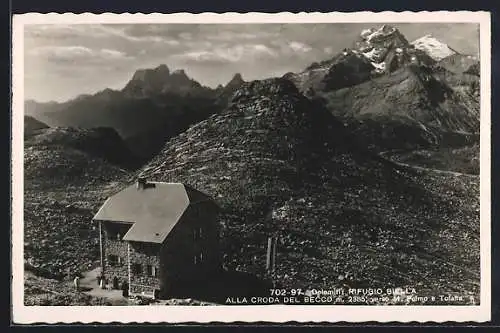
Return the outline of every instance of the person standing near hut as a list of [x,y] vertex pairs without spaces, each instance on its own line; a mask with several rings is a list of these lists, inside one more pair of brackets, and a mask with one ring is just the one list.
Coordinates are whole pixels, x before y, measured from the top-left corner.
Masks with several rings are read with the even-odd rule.
[[103,274],[101,273],[98,277],[98,286],[102,289],[104,289],[105,283],[105,279]]
[[80,279],[77,275],[74,280],[74,283],[75,289],[78,293],[79,290],[80,284]]

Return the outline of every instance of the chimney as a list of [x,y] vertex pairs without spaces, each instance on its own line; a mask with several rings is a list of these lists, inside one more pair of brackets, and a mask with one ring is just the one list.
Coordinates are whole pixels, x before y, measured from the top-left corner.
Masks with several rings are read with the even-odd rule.
[[138,176],[137,183],[137,189],[141,189],[139,190],[145,189],[147,182],[146,177],[140,176],[139,178]]

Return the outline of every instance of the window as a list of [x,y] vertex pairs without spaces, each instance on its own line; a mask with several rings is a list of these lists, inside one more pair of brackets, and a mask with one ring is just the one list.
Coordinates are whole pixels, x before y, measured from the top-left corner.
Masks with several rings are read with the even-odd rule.
[[142,274],[142,265],[140,264],[134,263],[131,268],[132,272],[132,273],[137,274]]
[[201,263],[203,259],[202,253],[200,252],[201,253],[195,254],[194,258],[194,262],[195,266],[197,264],[201,264]]
[[156,277],[156,272],[157,270],[155,266],[151,265],[147,265],[146,268],[146,272],[148,276]]
[[108,264],[111,266],[117,266],[121,261],[119,257],[115,255],[108,255]]
[[203,230],[200,226],[200,228],[195,228],[193,231],[193,236],[194,240],[198,240],[202,238],[203,234]]

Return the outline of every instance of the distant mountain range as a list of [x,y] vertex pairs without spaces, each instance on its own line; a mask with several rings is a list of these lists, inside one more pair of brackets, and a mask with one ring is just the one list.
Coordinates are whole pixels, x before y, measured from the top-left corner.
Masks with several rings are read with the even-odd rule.
[[460,54],[447,45],[438,41],[430,36],[426,36],[411,43],[394,27],[385,25],[377,29],[363,30],[351,49],[347,49],[331,59],[318,63],[314,63],[299,73],[288,73],[284,77],[293,81],[302,92],[311,98],[318,99],[335,115],[343,120],[359,138],[367,144],[379,149],[406,148],[439,145],[464,145],[478,138],[479,124],[479,63],[476,57]]
[[234,79],[225,87],[215,90],[208,88],[189,78],[183,70],[178,70],[171,73],[166,65],[161,65],[153,69],[138,70],[122,90],[116,90],[106,89],[93,95],[82,95],[72,100],[62,103],[38,103],[32,100],[25,101],[25,114],[34,117],[50,126],[77,127],[87,128],[100,127],[109,127],[114,128],[136,154],[146,159],[152,157],[167,139],[185,130],[189,125],[201,120],[218,111],[225,105],[228,95],[236,89],[239,81],[243,82],[240,76],[236,75]]
[[[388,25],[377,28],[363,30],[350,48],[344,50],[330,59],[314,63],[300,73],[287,73],[283,77],[293,82],[307,97],[319,100],[336,116],[340,118],[365,143],[379,149],[414,147],[449,144],[462,145],[476,139],[479,128],[479,63],[476,57],[460,54],[452,48],[429,35],[410,43],[398,29]],[[204,86],[188,76],[184,70],[171,71],[165,64],[155,68],[137,70],[122,90],[106,89],[93,95],[83,95],[64,103],[39,103],[32,101],[25,101],[25,113],[50,126],[91,127],[110,127],[115,129],[133,151],[145,160],[150,159],[159,151],[166,140],[184,131],[191,125],[223,110],[239,87],[246,82],[238,73],[225,85],[212,89]]]

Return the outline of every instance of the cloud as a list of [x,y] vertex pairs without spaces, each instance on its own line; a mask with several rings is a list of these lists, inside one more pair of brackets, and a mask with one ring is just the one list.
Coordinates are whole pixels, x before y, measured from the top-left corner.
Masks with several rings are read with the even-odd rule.
[[215,62],[222,61],[220,62],[228,61],[228,59],[222,55],[212,51],[191,51],[193,52],[188,52],[174,56],[175,57],[202,62]]
[[67,39],[76,37],[81,36],[82,32],[79,25],[74,25],[58,24],[56,25],[26,25],[24,30],[26,38],[49,39]]
[[269,31],[264,31],[261,29],[257,29],[256,30],[257,26],[251,27],[246,26],[246,29],[241,28],[239,29],[243,31],[237,31],[225,30],[213,28],[209,31],[206,32],[204,38],[209,40],[216,41],[236,42],[249,41],[262,41],[267,40],[278,37],[279,35],[278,33]]
[[103,38],[116,36],[119,34],[119,30],[114,28],[98,24],[53,24],[49,25],[27,25],[25,28],[25,35],[27,38],[47,40],[66,40],[76,38]]
[[230,47],[217,47],[210,50],[196,50],[174,55],[173,58],[180,60],[201,62],[224,63],[230,62],[234,63],[242,61],[251,61],[260,58],[276,58],[278,55],[276,51],[263,44],[245,44],[241,45],[237,45]]
[[312,50],[312,48],[308,45],[300,42],[294,41],[290,42],[289,41],[288,45],[293,51],[298,52],[308,52]]
[[48,61],[53,62],[74,62],[81,63],[110,60],[108,61],[127,60],[132,58],[125,53],[117,50],[104,48],[100,49],[93,49],[83,46],[46,46],[35,48],[29,51],[29,55],[44,58]]
[[121,25],[109,24],[105,25],[101,24],[77,24],[73,25],[55,24],[53,25],[37,25],[27,26],[25,30],[26,37],[33,39],[63,40],[67,40],[79,38],[88,39],[107,39],[118,38],[133,42],[146,43],[159,43],[172,46],[176,46],[180,44],[179,40],[164,34],[163,30],[157,28],[153,25]]
[[217,41],[226,41],[247,40],[254,40],[262,37],[261,35],[254,33],[247,33],[241,32],[241,33],[229,31],[223,31],[213,34],[208,34],[206,37],[207,39]]
[[111,49],[102,49],[97,52],[97,55],[105,58],[112,59],[124,59],[131,58],[128,56],[123,52]]
[[108,33],[113,35],[133,42],[148,43],[153,43],[164,44],[172,46],[176,46],[180,45],[179,40],[168,36],[164,36],[158,33],[148,34],[143,34],[135,35],[130,33],[127,29],[123,28],[121,29],[117,27],[108,27],[103,27]]
[[130,41],[136,42],[147,43],[153,43],[164,44],[172,46],[177,46],[181,44],[178,40],[166,38],[159,36],[146,36],[138,37],[123,35],[122,37]]

